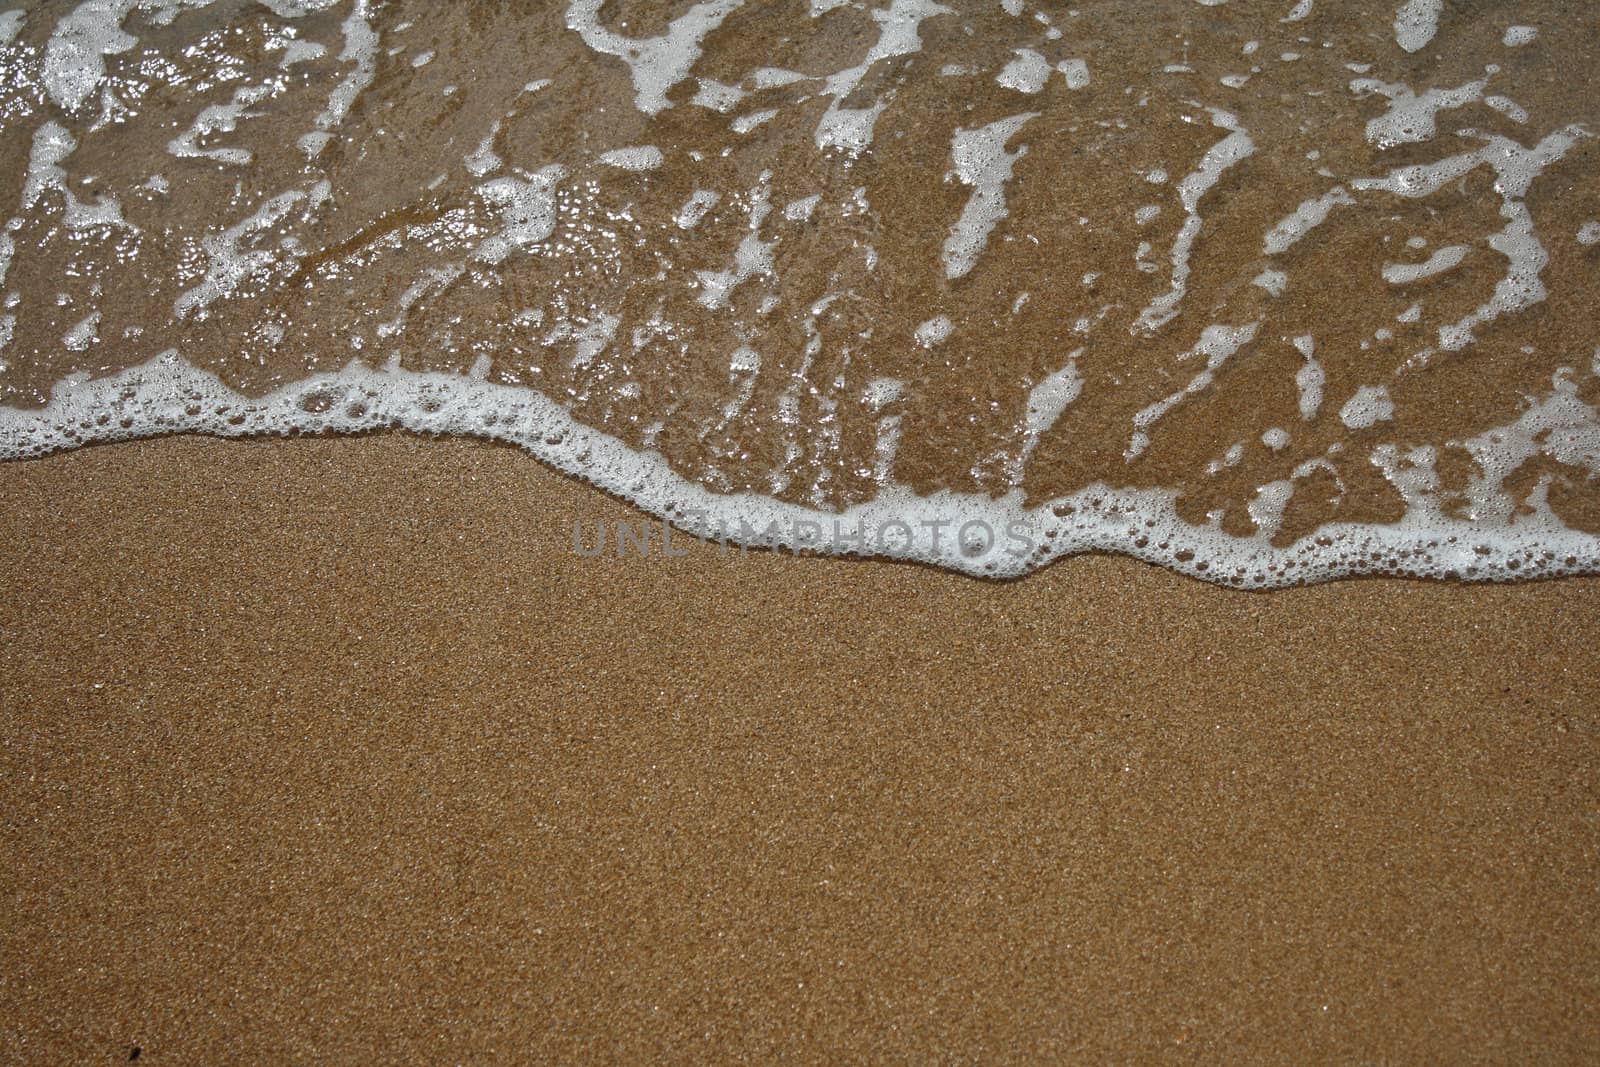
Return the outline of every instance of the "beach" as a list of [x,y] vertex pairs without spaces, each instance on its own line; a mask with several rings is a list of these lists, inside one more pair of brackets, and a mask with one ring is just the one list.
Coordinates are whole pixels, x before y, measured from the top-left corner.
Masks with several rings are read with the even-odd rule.
[[399,0],[0,0],[0,1062],[165,1063],[1595,1062],[1600,1045],[1600,147],[1600,23],[1583,4],[1447,0],[581,0],[536,4]]
[[0,810],[5,811],[0,1041],[9,1062],[349,1062],[1161,1059],[1585,1062],[1599,1043],[1600,580],[1576,579],[1508,586],[1366,580],[1255,594],[1221,589],[1120,557],[1074,557],[1014,583],[983,581],[919,566],[689,547],[684,557],[576,556],[571,524],[640,520],[637,512],[504,446],[387,436],[252,442],[167,437],[0,466]]

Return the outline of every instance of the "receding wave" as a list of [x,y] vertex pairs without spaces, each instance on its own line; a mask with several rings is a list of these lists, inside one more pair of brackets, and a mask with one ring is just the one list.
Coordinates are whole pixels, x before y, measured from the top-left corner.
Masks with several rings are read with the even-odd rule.
[[1588,69],[1600,28],[1574,5],[1372,1],[1150,0],[1134,4],[811,0],[434,5],[322,0],[89,0],[0,13],[0,205],[16,205],[0,236],[0,458],[21,459],[101,441],[185,431],[232,436],[398,428],[509,441],[692,532],[775,546],[918,559],[976,575],[1014,576],[1076,551],[1123,552],[1219,583],[1259,588],[1376,572],[1496,580],[1600,571],[1600,309],[1593,283],[1600,262],[1599,97]]

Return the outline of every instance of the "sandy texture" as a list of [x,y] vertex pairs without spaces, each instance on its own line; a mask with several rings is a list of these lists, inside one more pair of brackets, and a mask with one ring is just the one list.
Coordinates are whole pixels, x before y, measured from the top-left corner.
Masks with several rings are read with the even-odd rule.
[[0,900],[0,1056],[11,1062],[214,1062],[411,1061],[1034,1058],[1053,1055],[1581,1061],[1600,1048],[1600,738],[1600,581],[1491,589],[1370,581],[1263,596],[1229,593],[1122,560],[1081,558],[1004,587],[904,566],[694,552],[684,559],[585,560],[572,555],[570,517],[631,518],[629,511],[503,448],[388,438],[245,444],[170,439],[0,467]]

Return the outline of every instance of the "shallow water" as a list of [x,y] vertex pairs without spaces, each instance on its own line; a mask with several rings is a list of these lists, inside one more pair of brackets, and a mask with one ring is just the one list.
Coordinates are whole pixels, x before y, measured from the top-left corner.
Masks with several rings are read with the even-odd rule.
[[976,1],[461,4],[92,0],[0,12],[0,304],[0,455],[24,457],[121,437],[185,431],[243,434],[400,428],[505,439],[689,529],[749,541],[920,558],[977,574],[1012,575],[1087,549],[1127,552],[1216,582],[1263,587],[1373,572],[1498,579],[1600,571],[1600,354],[1598,22],[1579,4],[1369,0],[1149,0],[1066,5]]

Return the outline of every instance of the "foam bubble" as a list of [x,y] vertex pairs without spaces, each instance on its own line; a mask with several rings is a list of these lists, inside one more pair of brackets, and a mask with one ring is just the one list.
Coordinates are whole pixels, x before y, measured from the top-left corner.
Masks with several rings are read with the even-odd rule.
[[369,20],[371,12],[370,0],[354,0],[350,13],[342,24],[344,43],[339,59],[353,64],[353,68],[330,93],[327,105],[314,122],[317,129],[302,136],[298,144],[307,157],[316,158],[331,140],[333,131],[344,121],[360,92],[371,83],[376,73],[376,55],[380,39]]
[[100,311],[94,311],[70,329],[62,338],[62,344],[68,351],[82,352],[98,340],[98,328],[102,316]]
[[865,107],[845,107],[842,102],[855,92],[873,66],[884,60],[915,53],[921,50],[920,25],[925,19],[955,13],[952,9],[931,0],[893,0],[887,10],[874,11],[871,16],[880,26],[879,36],[860,64],[837,72],[827,79],[825,90],[832,99],[816,128],[815,139],[818,148],[838,148],[857,154],[871,144],[875,122],[885,105],[881,100]]
[[204,148],[199,145],[200,140],[217,133],[232,133],[249,108],[272,94],[272,83],[253,86],[246,86],[236,90],[229,104],[208,106],[201,111],[188,130],[168,142],[168,151],[179,157],[205,158],[231,165],[245,165],[252,161],[253,153],[245,148],[229,147]]
[[1029,392],[1024,409],[1023,434],[1022,446],[1012,466],[1010,482],[1014,487],[1021,483],[1028,462],[1044,435],[1052,429],[1065,411],[1080,397],[1083,387],[1083,379],[1075,362],[1084,350],[1080,348],[1072,353],[1065,366],[1039,380]]
[[1518,124],[1526,124],[1530,117],[1527,111],[1515,102],[1506,96],[1495,94],[1485,98],[1484,103]]
[[1050,72],[1050,67],[1044,57],[1031,49],[1016,49],[1013,59],[996,75],[996,80],[1002,87],[1026,94],[1038,94],[1043,88]]
[[1062,74],[1069,89],[1079,90],[1089,87],[1091,80],[1090,72],[1086,61],[1080,58],[1071,58],[1062,61],[1056,65],[1056,69]]
[[604,152],[597,158],[603,164],[625,170],[641,172],[660,168],[664,162],[663,152],[653,144],[620,148]]
[[[1489,525],[1448,517],[1428,502],[1425,478],[1402,521],[1388,525],[1332,524],[1286,547],[1273,546],[1265,530],[1244,538],[1181,520],[1171,492],[1093,486],[1029,509],[1016,491],[999,498],[942,491],[922,497],[890,483],[873,499],[835,513],[749,494],[723,495],[680,477],[657,455],[632,449],[573,420],[564,409],[537,393],[463,375],[368,369],[354,363],[339,373],[315,375],[259,398],[245,397],[167,352],[149,363],[96,381],[74,378],[60,383],[43,409],[0,408],[0,458],[23,458],[93,443],[177,432],[197,432],[230,437],[293,433],[358,433],[384,428],[480,437],[519,445],[556,469],[586,480],[667,519],[691,535],[733,538],[752,545],[914,559],[976,576],[1011,577],[1065,556],[1094,551],[1125,553],[1206,580],[1247,588],[1293,585],[1370,573],[1503,580],[1600,570],[1600,538],[1566,529],[1539,517]],[[1513,425],[1514,437],[1486,435],[1479,448],[1487,464],[1478,492],[1491,498],[1496,471],[1528,447],[1600,467],[1600,421],[1567,384]],[[983,551],[952,533],[964,525],[981,523],[996,535]],[[801,536],[814,525],[846,535],[817,543]],[[1266,494],[1269,505],[1283,494],[1280,487]]]
[[714,191],[701,189],[694,191],[676,213],[674,221],[680,229],[693,229],[701,220],[721,199],[720,194]]
[[1366,128],[1367,139],[1383,150],[1406,144],[1423,142],[1433,138],[1437,131],[1437,116],[1440,111],[1463,107],[1481,99],[1488,80],[1474,81],[1452,89],[1431,88],[1418,95],[1408,86],[1401,83],[1387,84],[1376,79],[1364,78],[1351,82],[1351,89],[1359,95],[1378,94],[1388,98],[1391,104],[1385,114],[1369,121]]
[[947,316],[938,316],[927,320],[917,327],[914,333],[916,342],[924,347],[931,348],[945,341],[951,334],[953,327],[952,320]]
[[567,9],[566,25],[579,34],[592,50],[621,59],[628,65],[636,93],[635,104],[642,113],[653,116],[671,106],[667,96],[669,90],[686,78],[701,53],[701,41],[733,11],[742,6],[744,0],[702,0],[672,21],[663,35],[646,39],[627,38],[604,27],[599,18],[603,0],[572,0]]
[[1404,285],[1434,277],[1454,269],[1464,261],[1469,251],[1465,245],[1444,246],[1435,251],[1429,259],[1419,264],[1388,263],[1384,265],[1381,272],[1385,281],[1393,285]]
[[1257,321],[1236,327],[1221,325],[1208,326],[1193,349],[1178,355],[1178,360],[1186,360],[1198,355],[1206,356],[1206,367],[1192,377],[1185,387],[1140,410],[1133,418],[1134,431],[1124,452],[1124,459],[1130,462],[1142,455],[1148,446],[1155,423],[1189,397],[1204,391],[1214,382],[1216,373],[1229,358],[1254,339],[1261,323]]
[[1004,146],[1029,121],[1038,115],[1034,111],[998,120],[978,129],[957,129],[953,135],[952,150],[955,177],[974,190],[945,242],[942,257],[947,278],[963,278],[973,269],[995,225],[1006,216],[1005,183],[1011,179],[1014,165],[1027,151],[1026,145],[1008,153]]
[[768,109],[748,114],[735,119],[729,126],[735,133],[743,135],[747,133],[766,122],[776,117],[779,113],[778,109]]
[[1186,217],[1171,250],[1172,273],[1170,290],[1150,302],[1140,314],[1137,325],[1146,332],[1158,328],[1176,316],[1178,307],[1187,291],[1190,255],[1203,223],[1198,204],[1207,192],[1216,185],[1225,171],[1255,153],[1255,144],[1236,116],[1226,111],[1213,108],[1210,112],[1213,125],[1228,131],[1228,135],[1209,149],[1196,169],[1178,183],[1178,192]]
[[1396,13],[1393,26],[1396,41],[1404,51],[1414,53],[1427,46],[1437,33],[1438,25],[1443,9],[1443,0],[1407,0]]
[[1304,360],[1303,365],[1296,372],[1295,381],[1298,393],[1298,408],[1303,419],[1309,421],[1315,418],[1321,407],[1326,376],[1320,362],[1314,358],[1314,338],[1308,334],[1293,339],[1293,344]]
[[1339,412],[1340,419],[1346,427],[1353,429],[1367,429],[1380,422],[1392,419],[1394,410],[1387,388],[1382,385],[1364,385],[1359,387]]
[[[269,229],[285,219],[296,206],[308,198],[304,190],[290,190],[267,200],[253,213],[233,226],[203,238],[202,245],[207,256],[206,272],[200,283],[181,294],[174,303],[174,315],[181,320],[192,317],[203,320],[210,304],[233,293],[247,280],[265,272],[280,260],[280,252],[270,249],[243,249],[240,244],[250,236]],[[282,256],[293,256],[293,251],[283,250]]]
[[20,9],[16,9],[0,13],[0,47],[8,46],[19,34],[26,17],[26,12]]
[[526,179],[508,176],[491,180],[478,187],[479,195],[498,216],[502,226],[501,231],[486,238],[475,250],[473,258],[489,264],[501,264],[513,251],[528,249],[546,240],[553,234],[556,224],[555,185],[566,175],[566,168],[552,163]]

